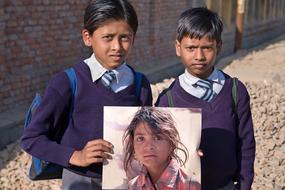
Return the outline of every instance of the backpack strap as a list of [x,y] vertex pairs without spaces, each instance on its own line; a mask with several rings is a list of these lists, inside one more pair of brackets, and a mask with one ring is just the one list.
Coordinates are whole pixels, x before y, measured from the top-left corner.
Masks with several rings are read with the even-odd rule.
[[169,107],[174,107],[174,104],[171,92],[170,90],[167,90],[166,93],[167,98]]
[[[237,124],[236,127],[237,141],[239,147],[241,143],[242,142],[240,142],[238,133],[239,125],[239,119],[237,111],[238,107],[238,78],[234,77],[232,79],[232,105],[234,112],[234,113],[236,116],[236,120]],[[239,185],[240,186],[239,182],[240,180],[239,173],[236,173],[234,177],[233,178],[234,181],[238,183],[236,184],[234,189],[238,189]],[[238,148],[238,157],[240,157],[240,151]],[[242,166],[237,166],[240,167]]]
[[235,114],[237,114],[238,100],[238,80],[235,76],[233,79],[232,92],[233,103],[233,107]]
[[33,114],[34,113],[36,109],[39,105],[41,101],[41,97],[39,93],[36,93],[36,94],[26,114],[25,119],[24,128],[27,128],[28,124],[31,122]]
[[139,72],[135,72],[135,94],[138,99],[140,96],[141,90],[142,76],[143,74]]
[[75,96],[77,92],[77,78],[74,68],[69,68],[64,71],[67,75],[69,79],[70,83],[71,93],[72,91],[71,102],[70,113],[69,113],[70,115],[70,119],[73,113],[74,107],[74,102]]

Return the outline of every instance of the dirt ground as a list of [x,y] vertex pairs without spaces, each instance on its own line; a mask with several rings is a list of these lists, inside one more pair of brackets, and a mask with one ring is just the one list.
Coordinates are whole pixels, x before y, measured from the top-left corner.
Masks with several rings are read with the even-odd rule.
[[[272,41],[250,50],[242,50],[236,54],[231,57],[221,60],[218,66],[222,67],[224,72],[229,74],[229,75],[238,77],[241,80],[245,82],[263,82],[267,84],[271,83],[271,82],[275,83],[279,83],[284,85],[285,69],[285,35],[284,35],[277,38]],[[231,62],[228,66],[223,67],[226,63]],[[281,90],[285,90],[284,88]]]

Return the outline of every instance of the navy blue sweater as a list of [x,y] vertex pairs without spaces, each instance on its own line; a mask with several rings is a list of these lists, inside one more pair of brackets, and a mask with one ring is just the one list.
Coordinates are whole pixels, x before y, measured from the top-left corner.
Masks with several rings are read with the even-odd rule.
[[[182,89],[177,78],[169,89],[173,97],[174,106],[177,107],[202,108],[202,132],[200,148],[203,150],[204,155],[201,159],[201,185],[203,190],[214,190],[225,185],[237,175],[242,190],[249,190],[253,181],[254,172],[253,170],[255,155],[255,143],[250,105],[250,98],[245,86],[239,81],[238,86],[238,104],[237,117],[233,109],[233,102],[231,94],[232,84],[232,78],[225,74],[226,79],[223,87],[221,91],[214,99],[209,102],[204,101],[193,96]],[[159,97],[156,106],[168,106],[168,100],[164,91]]]
[[61,72],[52,78],[46,89],[41,103],[37,110],[29,127],[25,130],[21,140],[21,147],[28,153],[37,157],[63,166],[70,170],[82,175],[92,177],[100,177],[102,170],[102,164],[93,164],[88,167],[76,167],[68,165],[70,158],[74,150],[81,150],[88,141],[96,139],[103,138],[103,106],[152,106],[152,97],[150,85],[145,76],[142,76],[141,93],[139,98],[135,96],[135,86],[134,84],[117,93],[115,93],[101,84],[100,79],[92,83],[89,67],[83,62],[74,66],[78,82],[74,105],[74,110],[72,119],[65,131],[60,144],[50,140],[49,135],[50,126],[67,125],[68,112],[70,104],[71,94],[69,79],[65,73]]

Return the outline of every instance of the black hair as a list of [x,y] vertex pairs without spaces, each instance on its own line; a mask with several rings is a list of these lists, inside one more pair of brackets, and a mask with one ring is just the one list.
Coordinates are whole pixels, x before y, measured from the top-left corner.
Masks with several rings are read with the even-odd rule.
[[210,10],[205,7],[198,7],[196,8],[188,9],[181,14],[178,20],[178,24],[176,32],[176,40],[180,42],[181,42],[182,38],[184,37],[188,37],[196,39],[200,39],[205,36],[207,36],[209,40],[216,40],[217,44],[221,44],[222,42],[221,36],[223,29],[223,23],[218,14]]
[[132,29],[135,35],[137,30],[138,26],[137,14],[136,14],[135,10],[131,4],[126,0],[91,0],[85,10],[84,21],[84,28],[92,35],[94,31],[108,20],[110,19],[121,20],[127,22]]

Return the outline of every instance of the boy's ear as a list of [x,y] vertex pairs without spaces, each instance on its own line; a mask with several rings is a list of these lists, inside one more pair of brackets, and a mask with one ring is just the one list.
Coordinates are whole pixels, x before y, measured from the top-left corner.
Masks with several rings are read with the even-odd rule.
[[179,58],[181,54],[180,52],[181,50],[181,45],[179,41],[177,40],[176,39],[175,46],[176,50],[176,54]]
[[82,38],[84,42],[85,45],[89,47],[92,46],[91,41],[91,36],[88,31],[89,30],[83,29],[82,32]]

